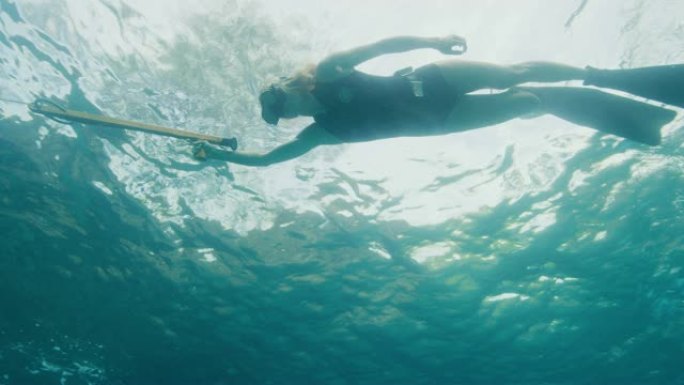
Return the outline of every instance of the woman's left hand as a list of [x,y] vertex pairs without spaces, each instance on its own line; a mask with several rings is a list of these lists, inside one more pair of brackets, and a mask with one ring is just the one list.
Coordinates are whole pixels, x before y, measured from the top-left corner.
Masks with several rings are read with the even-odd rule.
[[436,44],[434,48],[444,54],[451,55],[459,55],[464,54],[467,50],[467,43],[465,38],[455,35],[450,35],[442,38],[438,38]]

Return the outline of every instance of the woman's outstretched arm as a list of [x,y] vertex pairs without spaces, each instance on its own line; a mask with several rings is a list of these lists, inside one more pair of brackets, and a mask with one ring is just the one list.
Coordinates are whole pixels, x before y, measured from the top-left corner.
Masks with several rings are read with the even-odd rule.
[[323,60],[318,66],[317,76],[336,75],[343,74],[350,71],[356,66],[375,57],[386,54],[396,53],[425,48],[433,48],[443,53],[455,55],[462,54],[467,50],[467,44],[465,38],[453,35],[445,37],[420,37],[402,36],[385,39],[374,43],[349,50],[336,53]]
[[329,144],[335,144],[340,142],[315,123],[306,128],[293,140],[277,147],[271,151],[263,154],[257,154],[227,151],[221,150],[209,145],[203,143],[196,145],[193,151],[193,155],[198,159],[203,160],[210,159],[223,160],[232,163],[249,166],[263,167],[293,159],[303,155],[320,145]]

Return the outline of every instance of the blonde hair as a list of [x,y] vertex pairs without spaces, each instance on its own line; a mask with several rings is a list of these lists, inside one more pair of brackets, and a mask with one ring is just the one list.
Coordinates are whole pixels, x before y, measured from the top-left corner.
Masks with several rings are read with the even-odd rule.
[[292,76],[281,80],[280,85],[285,92],[292,93],[310,93],[315,87],[315,80],[316,65],[310,64],[299,70]]

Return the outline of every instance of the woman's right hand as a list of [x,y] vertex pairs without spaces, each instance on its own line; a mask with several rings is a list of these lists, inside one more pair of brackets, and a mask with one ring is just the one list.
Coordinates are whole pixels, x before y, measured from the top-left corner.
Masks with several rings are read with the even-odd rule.
[[201,161],[204,161],[211,157],[212,152],[215,151],[209,143],[205,141],[199,141],[193,145],[192,153],[194,158]]
[[465,38],[455,35],[451,35],[444,37],[438,38],[434,48],[444,54],[451,55],[459,55],[464,54],[467,50],[467,43]]

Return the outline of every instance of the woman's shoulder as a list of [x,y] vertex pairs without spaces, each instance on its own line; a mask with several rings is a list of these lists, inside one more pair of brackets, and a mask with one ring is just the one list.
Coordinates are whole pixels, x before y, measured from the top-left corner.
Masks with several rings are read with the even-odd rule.
[[355,72],[354,68],[345,65],[338,60],[336,60],[333,56],[323,60],[315,66],[314,73],[317,82],[334,82],[347,77]]

